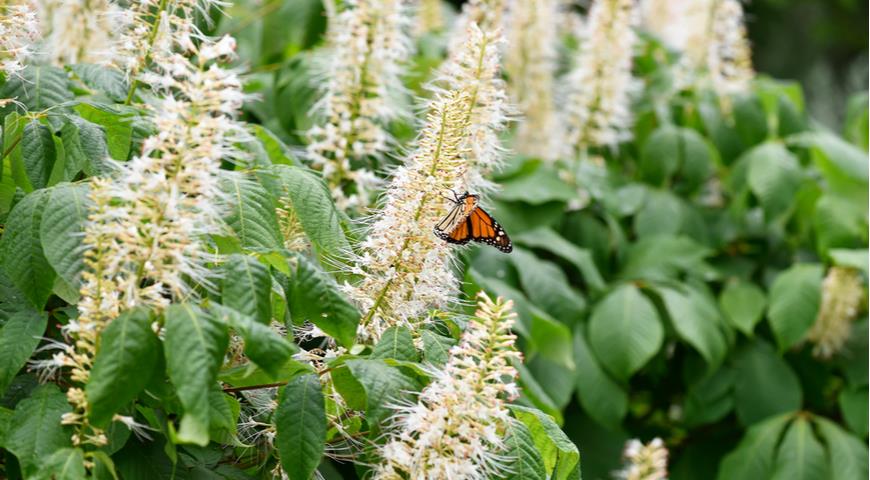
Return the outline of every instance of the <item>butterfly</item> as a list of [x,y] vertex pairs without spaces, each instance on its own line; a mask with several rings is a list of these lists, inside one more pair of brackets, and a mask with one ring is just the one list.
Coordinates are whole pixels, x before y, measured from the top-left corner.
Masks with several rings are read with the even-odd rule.
[[466,192],[461,196],[454,193],[455,199],[447,199],[455,204],[450,211],[434,228],[434,232],[437,237],[454,244],[465,244],[472,240],[490,245],[507,254],[512,251],[512,242],[499,223],[479,206],[479,196]]

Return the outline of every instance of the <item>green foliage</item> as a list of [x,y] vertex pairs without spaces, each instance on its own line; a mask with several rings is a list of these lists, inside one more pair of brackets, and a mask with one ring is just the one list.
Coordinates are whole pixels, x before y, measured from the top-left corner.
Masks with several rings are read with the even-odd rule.
[[276,437],[276,446],[285,472],[289,478],[302,480],[310,478],[320,461],[324,448],[327,426],[323,396],[319,379],[316,374],[305,374],[296,377],[282,389],[275,415]]

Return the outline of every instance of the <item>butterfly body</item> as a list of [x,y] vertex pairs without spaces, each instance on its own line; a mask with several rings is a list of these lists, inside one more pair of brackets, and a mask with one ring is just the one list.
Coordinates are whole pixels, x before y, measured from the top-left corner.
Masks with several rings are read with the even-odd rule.
[[453,200],[454,206],[448,213],[434,228],[435,235],[449,243],[463,245],[473,240],[477,242],[488,244],[507,254],[512,251],[512,243],[507,234],[497,221],[479,206],[479,196],[467,192]]

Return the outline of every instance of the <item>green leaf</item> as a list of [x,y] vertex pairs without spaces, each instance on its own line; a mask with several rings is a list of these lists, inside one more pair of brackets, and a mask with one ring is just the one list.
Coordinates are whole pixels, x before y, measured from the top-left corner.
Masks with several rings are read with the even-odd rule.
[[786,414],[768,420],[758,424],[749,429],[736,448],[723,459],[719,469],[718,480],[742,479],[759,479],[768,478],[772,476],[776,449],[783,431],[790,419]]
[[178,434],[179,441],[205,446],[209,440],[209,407],[208,392],[211,385],[215,382],[228,342],[227,327],[191,304],[170,305],[165,314],[166,321],[165,352],[169,377],[175,387],[184,410]]
[[764,291],[751,282],[734,281],[727,284],[720,295],[719,304],[725,316],[733,326],[748,336],[752,336],[755,326],[761,319],[767,304],[767,300]]
[[802,401],[802,393],[798,377],[784,360],[778,356],[771,346],[761,340],[756,340],[738,349],[734,356],[734,368],[735,374],[734,395],[738,418],[744,426],[749,426],[771,416],[800,409]]
[[389,366],[382,360],[349,360],[345,362],[350,371],[365,391],[366,416],[371,428],[377,428],[377,425],[391,415],[392,411],[389,406],[410,398],[411,393],[418,390],[417,382],[397,368]]
[[268,268],[252,257],[238,254],[234,254],[229,256],[223,266],[221,282],[221,292],[222,304],[233,309],[242,314],[249,316],[263,324],[268,325],[271,320],[271,302],[272,278]]
[[516,201],[534,205],[539,205],[549,202],[566,202],[574,198],[576,194],[573,188],[559,178],[557,172],[541,163],[531,173],[502,182],[502,188],[498,196],[500,201]]
[[45,314],[30,310],[13,313],[6,321],[0,330],[0,396],[3,395],[15,376],[26,363],[39,343],[47,324],[47,318]]
[[88,88],[105,93],[110,99],[116,102],[121,103],[125,101],[127,96],[128,86],[123,72],[115,68],[92,64],[74,64],[69,67],[73,72]]
[[39,470],[33,478],[36,480],[85,480],[87,478],[84,462],[84,453],[81,449],[75,448],[63,448],[56,451],[47,458],[41,461],[41,466]]
[[106,161],[110,158],[108,149],[106,133],[103,127],[77,116],[67,116],[60,132],[65,156],[64,173],[66,180],[73,180],[78,173],[82,171],[89,176],[101,175],[107,173],[109,169]]
[[243,314],[225,306],[213,304],[213,313],[220,316],[218,323],[227,323],[243,338],[245,354],[259,367],[274,377],[279,376],[292,356],[298,349],[265,324],[258,322],[248,315]]
[[324,184],[320,177],[305,169],[287,165],[275,165],[269,170],[279,182],[279,192],[273,192],[279,199],[280,205],[294,211],[307,237],[317,249],[320,254],[330,257],[340,257],[351,250],[343,227],[340,212],[336,209],[329,191]]
[[681,172],[680,179],[685,185],[687,191],[694,191],[710,174],[712,167],[712,156],[709,148],[703,137],[695,131],[687,128],[681,128],[670,125],[663,125],[653,132],[644,143],[641,151],[640,166],[640,174],[648,183],[659,186],[666,186],[674,174]]
[[27,195],[13,209],[8,216],[0,245],[0,264],[14,285],[23,292],[32,305],[41,310],[50,295],[56,274],[44,255],[40,240],[40,224],[47,195],[43,189]]
[[542,458],[548,477],[558,480],[567,480],[574,471],[580,462],[580,455],[577,447],[558,426],[551,417],[536,409],[513,405],[509,406],[515,417],[523,423],[528,428],[536,447]]
[[662,235],[676,235],[682,232],[687,215],[687,208],[681,199],[668,191],[650,190],[647,195],[644,203],[634,220],[634,228],[640,238]]
[[522,233],[515,238],[515,243],[519,243],[532,248],[538,248],[546,250],[573,264],[583,276],[584,280],[591,290],[598,292],[604,289],[605,283],[588,249],[578,247],[548,228],[539,228]]
[[449,350],[457,343],[453,338],[440,335],[430,330],[423,330],[421,336],[423,343],[423,357],[424,361],[433,365],[438,366],[444,365],[447,361],[449,356]]
[[817,247],[820,255],[825,255],[830,249],[840,247],[853,248],[867,245],[867,216],[863,205],[855,205],[854,202],[842,197],[825,194],[816,202],[813,217],[813,226],[815,231]]
[[660,348],[664,337],[664,329],[653,304],[633,284],[625,284],[610,292],[594,309],[589,321],[588,339],[592,350],[606,370],[620,380],[627,380],[653,357]]
[[847,105],[846,116],[844,123],[844,135],[850,142],[863,149],[868,151],[868,137],[870,130],[870,110],[868,110],[868,91],[855,93],[849,100]]
[[235,231],[243,246],[250,249],[268,251],[280,249],[283,245],[276,217],[274,200],[267,190],[253,178],[232,174],[221,179],[221,188],[228,197],[228,214],[225,218],[226,223]]
[[838,403],[843,414],[844,419],[849,428],[862,438],[866,437],[868,433],[868,390],[866,386],[849,388],[842,390],[838,398]]
[[261,125],[253,124],[247,126],[253,131],[254,135],[261,143],[272,165],[288,165],[299,166],[299,162],[295,158],[288,147],[272,132],[267,128]]
[[654,236],[641,239],[630,246],[620,274],[621,278],[630,279],[644,278],[655,280],[663,280],[673,278],[681,271],[696,271],[704,258],[712,253],[709,249],[686,237],[662,236]]
[[594,419],[602,425],[614,430],[618,428],[627,411],[628,405],[628,394],[604,372],[592,354],[580,327],[575,329],[574,342],[574,350],[576,370],[575,385],[577,398],[585,411]]
[[415,362],[420,360],[413,342],[413,338],[411,332],[408,328],[401,326],[395,326],[387,329],[383,334],[371,353],[370,358],[375,359],[391,359]]
[[801,340],[815,321],[820,305],[823,270],[821,266],[816,264],[795,264],[787,270],[779,274],[774,281],[770,290],[768,313],[768,319],[780,350],[788,349]]
[[793,202],[803,177],[798,161],[781,143],[765,143],[745,153],[748,164],[748,183],[751,191],[759,200],[765,212],[765,216],[769,219],[777,217],[789,209]]
[[508,422],[505,431],[505,450],[503,454],[508,461],[509,471],[502,478],[506,480],[544,480],[548,478],[540,453],[537,449],[529,429],[522,423],[518,421]]
[[100,344],[85,391],[88,399],[90,419],[93,424],[102,427],[108,425],[114,414],[136,398],[156,373],[155,369],[160,357],[161,343],[151,327],[152,317],[147,309],[135,309],[123,313],[107,326],[100,336]]
[[685,291],[662,287],[657,289],[665,305],[672,323],[679,337],[698,351],[708,364],[710,372],[717,369],[724,359],[728,348],[727,342],[721,329],[723,322],[715,305],[701,293],[691,287],[686,287]]
[[831,249],[828,253],[835,265],[840,266],[852,267],[858,270],[862,270],[866,275],[868,272],[868,264],[870,264],[870,257],[868,257],[868,249]]
[[578,293],[571,289],[567,278],[561,270],[554,264],[539,259],[527,251],[519,248],[514,250],[510,258],[516,267],[524,290],[532,301],[564,324],[571,326],[581,318],[586,306],[585,299]]
[[75,109],[83,119],[100,126],[105,130],[108,151],[112,159],[119,161],[126,161],[131,149],[134,117],[131,112],[101,104],[94,104],[80,103]]
[[309,480],[319,464],[325,448],[327,425],[324,403],[319,377],[315,374],[304,374],[294,378],[282,389],[275,414],[276,437],[275,444],[283,469],[291,480]]
[[831,476],[830,478],[840,480],[863,480],[868,478],[868,452],[866,444],[858,438],[849,434],[838,425],[821,417],[815,416],[813,420],[819,432],[827,447]]
[[49,179],[57,157],[55,145],[51,131],[47,126],[43,125],[36,119],[31,119],[24,125],[20,142],[13,153],[13,157],[19,156],[30,184],[36,189],[43,188],[49,185]]
[[56,451],[70,445],[70,432],[61,425],[61,416],[72,410],[64,395],[55,384],[47,384],[39,387],[17,405],[9,426],[5,441],[4,447],[16,456],[26,477],[32,475],[45,460]]
[[84,268],[84,257],[82,249],[82,240],[91,202],[89,198],[89,183],[79,184],[61,184],[54,187],[49,191],[49,198],[40,223],[40,237],[46,258],[51,266],[63,280],[77,291],[80,285],[80,276]]
[[40,112],[49,108],[59,106],[74,99],[74,95],[69,89],[69,84],[66,73],[60,68],[49,66],[41,66],[29,65],[18,75],[10,76],[0,90],[0,98],[12,98],[24,105],[26,112]]
[[360,315],[356,308],[339,292],[337,284],[332,278],[318,270],[312,263],[302,256],[296,256],[296,268],[293,276],[285,286],[288,307],[294,322],[299,325],[304,321],[309,321],[334,338],[343,346],[349,347],[353,344]]
[[829,471],[825,451],[821,443],[814,436],[810,422],[802,416],[798,416],[791,424],[778,449],[773,478],[775,480],[811,480],[829,478]]
[[719,421],[734,408],[733,388],[735,375],[733,369],[727,367],[718,369],[710,375],[705,376],[690,385],[687,391],[683,418],[687,426],[694,427]]
[[301,51],[314,45],[320,39],[326,28],[326,16],[324,12],[322,3],[312,0],[299,0],[285,1],[271,0],[263,5],[271,13],[262,18],[261,40],[263,61],[267,63],[292,57]]

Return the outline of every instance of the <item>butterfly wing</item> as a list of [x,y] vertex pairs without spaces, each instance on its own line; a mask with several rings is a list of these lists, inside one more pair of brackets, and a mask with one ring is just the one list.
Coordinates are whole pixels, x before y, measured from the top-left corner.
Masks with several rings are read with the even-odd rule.
[[464,244],[470,241],[467,217],[463,212],[464,208],[463,204],[457,203],[439,223],[435,225],[434,232],[437,237],[450,243]]
[[509,237],[497,221],[480,207],[478,207],[471,212],[466,221],[468,225],[470,239],[478,242],[485,243],[494,247],[503,252],[508,253],[512,251],[512,243]]

